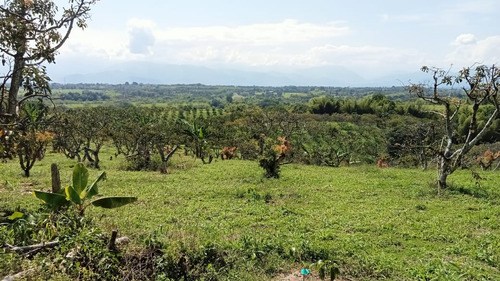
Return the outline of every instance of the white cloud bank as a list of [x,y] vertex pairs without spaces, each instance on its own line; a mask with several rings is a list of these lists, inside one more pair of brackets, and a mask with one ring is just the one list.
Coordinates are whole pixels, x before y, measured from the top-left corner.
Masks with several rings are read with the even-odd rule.
[[235,27],[219,26],[172,28],[159,28],[150,20],[132,19],[127,23],[127,30],[101,30],[89,29],[82,32],[75,32],[61,55],[67,55],[79,53],[85,53],[91,56],[99,56],[117,60],[130,60],[137,59],[136,54],[149,54],[151,60],[159,60],[163,62],[174,62],[186,60],[201,61],[213,59],[224,61],[230,60],[238,53],[270,51],[271,52],[277,48],[301,49],[342,36],[346,35],[350,32],[349,28],[339,23],[317,24],[303,23],[293,20],[286,20],[277,23],[244,25]]
[[498,64],[500,61],[500,35],[490,36],[483,39],[478,39],[472,34],[461,34],[452,42],[453,50],[446,57],[447,62],[462,66],[469,66],[475,63],[485,64],[489,65],[494,64]]
[[422,65],[433,65],[441,67],[451,64],[459,66],[467,66],[477,62],[488,64],[498,63],[500,59],[500,36],[493,36],[481,39],[470,33],[458,35],[442,55],[428,54],[420,49],[352,43],[348,44],[351,34],[355,32],[345,22],[336,22],[317,24],[289,20],[273,23],[252,24],[229,27],[221,26],[162,28],[150,20],[138,19],[131,19],[123,30],[101,30],[91,29],[75,32],[62,51],[59,58],[74,57],[105,60],[113,62],[128,61],[148,61],[171,64],[208,65],[222,65],[232,67],[274,67],[284,69],[291,67],[309,67],[329,65],[340,65],[348,67],[363,75],[373,77],[381,74],[400,70],[415,71]]
[[266,66],[287,67],[292,66],[305,67],[327,65],[355,65],[375,68],[380,64],[396,63],[401,60],[406,62],[418,60],[419,54],[414,50],[400,50],[393,48],[367,45],[355,46],[343,44],[353,31],[343,22],[335,22],[320,24],[306,23],[291,19],[275,23],[252,24],[232,27],[224,26],[191,27],[177,28],[160,28],[151,20],[130,19],[124,31],[90,29],[75,33],[60,56],[86,56],[117,61],[142,60],[176,64],[229,64],[235,66]]

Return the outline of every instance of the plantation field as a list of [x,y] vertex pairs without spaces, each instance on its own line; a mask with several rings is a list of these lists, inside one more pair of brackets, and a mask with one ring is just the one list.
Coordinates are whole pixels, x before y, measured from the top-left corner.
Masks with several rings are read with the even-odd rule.
[[[168,270],[168,262],[184,255],[194,260],[211,260],[194,266],[203,267],[204,272],[212,272],[212,277],[205,280],[279,280],[279,275],[287,275],[320,260],[334,260],[339,266],[341,280],[500,280],[500,172],[481,172],[482,180],[477,184],[468,170],[459,171],[450,176],[451,187],[438,195],[434,185],[435,171],[391,168],[382,169],[375,166],[358,166],[334,168],[291,164],[282,166],[281,179],[264,179],[257,162],[236,160],[218,161],[205,165],[188,157],[175,157],[172,162],[171,173],[166,175],[155,172],[136,172],[123,170],[123,155],[109,161],[110,154],[104,154],[101,169],[106,171],[108,180],[101,184],[99,192],[105,196],[117,195],[138,196],[137,202],[118,209],[108,210],[89,207],[84,216],[92,218],[104,234],[118,228],[120,235],[128,236],[131,242],[124,251],[136,251],[145,247],[155,246],[164,250],[164,270]],[[23,178],[18,163],[14,160],[0,166],[0,211],[20,209],[24,212],[34,212],[41,204],[30,194],[32,190],[50,190],[50,163],[55,162],[59,164],[63,186],[70,183],[71,168],[76,162],[65,159],[62,155],[49,153],[44,160],[36,163],[30,178]],[[0,256],[9,260],[4,264],[14,264],[19,257],[10,254]],[[94,179],[99,172],[90,168],[90,178]],[[0,277],[13,273],[2,270],[0,265]]]

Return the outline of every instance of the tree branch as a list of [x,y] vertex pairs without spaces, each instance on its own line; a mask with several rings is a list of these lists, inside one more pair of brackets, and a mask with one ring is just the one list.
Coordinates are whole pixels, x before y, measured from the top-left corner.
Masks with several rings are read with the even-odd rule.
[[424,113],[431,113],[439,115],[444,118],[446,118],[446,115],[440,112],[436,111],[421,111]]
[[13,246],[6,243],[4,243],[8,246],[5,249],[5,253],[17,253],[21,252],[21,253],[35,250],[47,248],[51,248],[59,245],[59,241],[55,240],[57,241],[44,242],[39,244],[30,245],[26,246]]

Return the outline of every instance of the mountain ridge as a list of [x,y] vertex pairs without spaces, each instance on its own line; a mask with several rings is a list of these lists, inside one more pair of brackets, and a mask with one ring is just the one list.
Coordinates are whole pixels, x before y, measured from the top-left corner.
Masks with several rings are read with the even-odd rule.
[[121,84],[127,82],[134,82],[148,84],[193,84],[250,86],[254,85],[265,86],[335,86],[340,87],[401,86],[405,84],[422,82],[426,78],[425,74],[416,72],[400,72],[386,75],[372,79],[366,79],[354,71],[342,66],[323,66],[289,70],[251,69],[213,68],[204,66],[165,64],[142,62],[126,62],[98,68],[84,68],[94,70],[85,72],[76,70],[58,73],[54,70],[54,74],[48,73],[52,78],[53,82],[70,84],[85,83]]

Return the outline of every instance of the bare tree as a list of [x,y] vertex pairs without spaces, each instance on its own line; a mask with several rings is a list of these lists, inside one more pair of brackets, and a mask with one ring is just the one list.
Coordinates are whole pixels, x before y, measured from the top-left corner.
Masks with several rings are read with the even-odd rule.
[[[431,73],[433,78],[433,84],[430,89],[421,84],[413,84],[408,87],[409,93],[415,95],[419,98],[432,104],[443,106],[444,112],[435,112],[444,118],[445,135],[440,146],[434,149],[437,154],[438,160],[438,175],[437,180],[439,189],[447,187],[447,177],[455,171],[461,164],[464,157],[481,139],[499,115],[500,109],[500,102],[498,94],[500,83],[500,69],[494,65],[490,67],[482,65],[464,68],[455,77],[447,71],[437,68],[422,67],[422,72]],[[466,97],[467,106],[471,107],[469,113],[470,121],[464,141],[459,144],[454,142],[455,125],[453,125],[456,120],[458,112],[463,105],[462,101],[457,98],[444,95],[441,90],[441,86],[451,86],[456,84],[461,85]],[[485,117],[478,119],[479,109],[486,107],[493,107]]]

